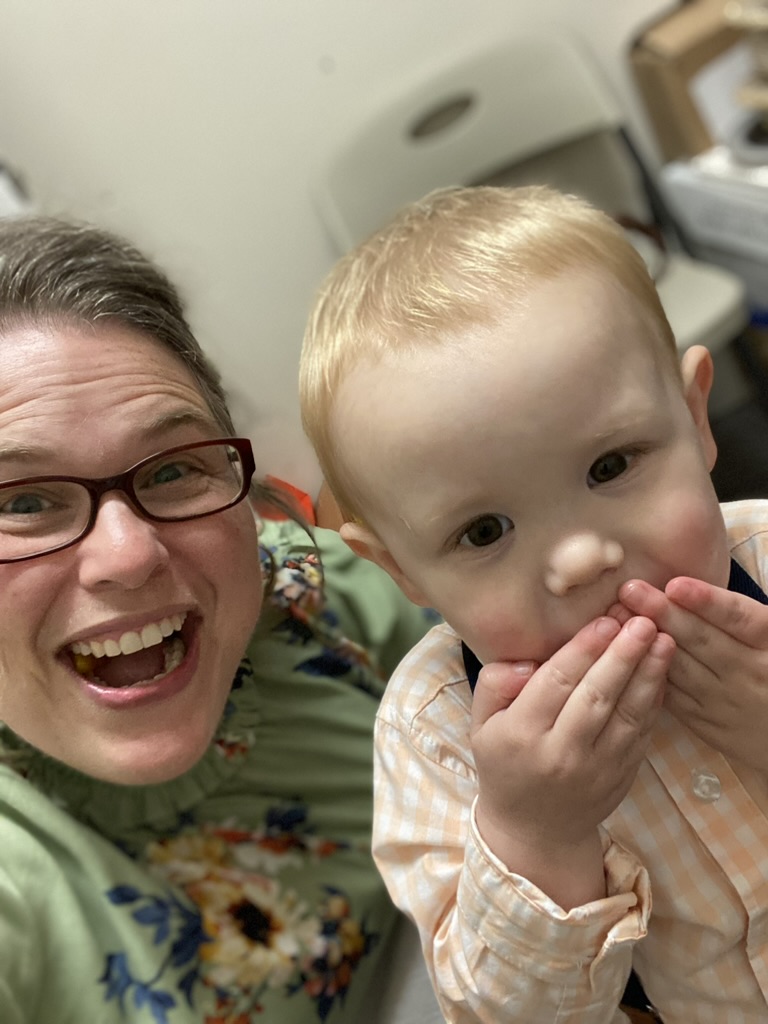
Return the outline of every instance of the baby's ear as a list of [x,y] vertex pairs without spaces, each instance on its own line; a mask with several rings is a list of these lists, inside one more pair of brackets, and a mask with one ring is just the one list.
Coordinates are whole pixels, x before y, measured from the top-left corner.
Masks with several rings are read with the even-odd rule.
[[339,534],[355,554],[377,564],[388,573],[403,592],[414,604],[426,607],[430,605],[401,569],[387,548],[373,531],[364,524],[356,521],[347,521],[340,526]]
[[708,401],[713,381],[714,371],[711,353],[703,346],[697,344],[685,351],[681,364],[685,400],[698,431],[709,471],[713,468],[718,454],[708,418]]

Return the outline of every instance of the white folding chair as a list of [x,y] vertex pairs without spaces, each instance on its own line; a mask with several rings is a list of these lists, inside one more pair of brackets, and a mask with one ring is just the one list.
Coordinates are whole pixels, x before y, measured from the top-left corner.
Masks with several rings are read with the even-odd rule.
[[611,214],[645,225],[663,239],[664,251],[653,244],[645,231],[631,231],[631,237],[647,260],[681,351],[698,342],[715,352],[727,346],[748,323],[744,284],[734,273],[692,257],[632,143],[621,110],[586,53],[567,37],[548,35],[516,36],[449,56],[396,86],[374,103],[362,121],[352,126],[319,170],[313,186],[317,208],[339,251],[343,252],[388,220],[398,208],[437,187],[449,185],[543,183],[582,195]]

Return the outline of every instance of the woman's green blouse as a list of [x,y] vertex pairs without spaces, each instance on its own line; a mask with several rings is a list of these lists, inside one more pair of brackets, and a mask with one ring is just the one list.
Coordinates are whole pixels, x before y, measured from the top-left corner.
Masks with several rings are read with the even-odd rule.
[[5,1024],[296,1024],[358,1022],[369,1016],[376,1001],[376,977],[396,916],[369,855],[372,809],[372,726],[386,678],[400,658],[433,623],[430,614],[409,604],[383,572],[353,555],[334,532],[315,531],[326,585],[310,538],[293,522],[266,522],[260,539],[274,562],[274,587],[233,683],[230,700],[211,747],[197,765],[181,778],[155,786],[116,786],[91,779],[37,752],[0,724],[0,1023]]

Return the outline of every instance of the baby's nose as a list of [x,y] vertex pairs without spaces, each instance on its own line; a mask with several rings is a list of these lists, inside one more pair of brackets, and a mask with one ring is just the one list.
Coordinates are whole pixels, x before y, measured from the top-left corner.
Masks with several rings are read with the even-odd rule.
[[623,549],[617,541],[603,538],[594,533],[585,532],[571,535],[561,541],[552,549],[545,575],[545,584],[551,593],[557,596],[564,596],[574,588],[586,585],[596,581],[605,573],[616,569],[622,564],[624,557]]

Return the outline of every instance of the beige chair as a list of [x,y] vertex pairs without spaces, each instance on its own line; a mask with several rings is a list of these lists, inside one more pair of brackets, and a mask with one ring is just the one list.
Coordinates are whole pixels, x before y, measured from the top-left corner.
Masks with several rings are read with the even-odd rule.
[[[745,286],[733,273],[693,258],[643,165],[623,123],[623,113],[589,56],[570,39],[553,35],[516,36],[450,54],[392,85],[391,91],[375,100],[361,122],[350,127],[319,169],[313,187],[317,208],[340,254],[385,222],[400,206],[437,187],[460,184],[544,183],[583,195],[613,215],[646,226],[646,230],[632,230],[630,235],[649,265],[681,351],[698,342],[717,352],[729,344],[747,324]],[[651,234],[662,240],[662,249],[651,240]]]

